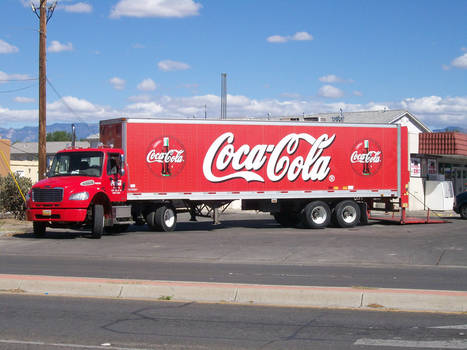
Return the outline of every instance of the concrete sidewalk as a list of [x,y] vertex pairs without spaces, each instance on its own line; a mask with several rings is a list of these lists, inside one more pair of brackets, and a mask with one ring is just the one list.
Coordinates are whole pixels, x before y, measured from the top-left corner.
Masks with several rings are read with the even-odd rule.
[[410,289],[390,289],[355,287],[291,286],[222,283],[196,282],[185,282],[115,279],[22,275],[12,275],[2,274],[0,278],[0,293],[4,293],[78,297],[86,297],[128,299],[163,300],[223,303],[265,305],[307,307],[370,309],[439,312],[467,312],[467,292],[463,291],[418,290]]

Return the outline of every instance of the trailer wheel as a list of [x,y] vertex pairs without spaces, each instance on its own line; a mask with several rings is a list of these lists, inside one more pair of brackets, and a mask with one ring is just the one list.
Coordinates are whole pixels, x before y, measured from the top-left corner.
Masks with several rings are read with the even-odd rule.
[[38,222],[34,221],[33,224],[33,232],[35,237],[44,237],[46,232],[46,223],[44,222]]
[[314,201],[307,204],[302,213],[303,215],[304,223],[308,228],[319,229],[327,227],[329,225],[331,218],[331,212],[329,206],[325,202],[321,201]]
[[159,229],[165,232],[169,232],[174,230],[176,226],[177,220],[176,212],[174,208],[170,206],[166,206],[164,205],[157,208],[157,209],[155,213],[155,223]]
[[154,208],[147,212],[145,215],[146,222],[151,230],[160,231],[160,228],[156,223],[155,217],[156,213],[156,209]]
[[334,220],[337,225],[343,228],[350,228],[355,226],[359,223],[361,215],[360,207],[355,201],[351,200],[345,200],[338,203],[335,208],[334,213]]
[[93,207],[92,215],[93,213],[92,222],[92,226],[91,237],[95,239],[100,239],[103,233],[104,229],[104,209],[103,205],[97,204],[96,203]]

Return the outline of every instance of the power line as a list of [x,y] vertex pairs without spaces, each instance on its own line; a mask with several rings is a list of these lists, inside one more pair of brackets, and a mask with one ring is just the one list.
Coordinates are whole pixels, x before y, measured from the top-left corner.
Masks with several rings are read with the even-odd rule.
[[60,100],[64,105],[72,114],[76,116],[81,123],[86,125],[88,132],[92,132],[92,131],[89,126],[79,115],[79,114],[74,111],[65,100],[63,97],[57,90],[48,78],[47,76],[46,78],[47,82],[52,89],[55,93],[60,99]]
[[0,79],[0,82],[10,82],[27,81],[36,81],[39,79],[37,78],[27,78],[23,79]]
[[37,85],[38,84],[33,84],[31,85],[26,87],[15,89],[10,90],[6,90],[0,91],[0,93],[10,93],[24,90],[28,89]]

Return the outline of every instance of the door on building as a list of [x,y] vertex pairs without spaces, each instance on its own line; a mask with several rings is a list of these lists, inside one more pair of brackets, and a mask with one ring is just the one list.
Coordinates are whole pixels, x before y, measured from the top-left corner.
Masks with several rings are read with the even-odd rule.
[[467,167],[453,167],[452,170],[452,178],[455,195],[456,195],[463,192],[467,190]]

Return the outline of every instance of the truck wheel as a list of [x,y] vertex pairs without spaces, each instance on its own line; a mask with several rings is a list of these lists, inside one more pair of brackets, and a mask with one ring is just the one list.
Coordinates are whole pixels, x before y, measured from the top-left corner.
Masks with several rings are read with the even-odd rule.
[[339,226],[343,228],[350,228],[355,226],[359,223],[361,214],[360,208],[358,204],[354,201],[350,200],[345,200],[340,202],[336,205],[334,213],[334,217],[335,223]]
[[91,234],[92,238],[96,239],[100,239],[103,233],[104,229],[104,210],[103,206],[99,204],[95,204],[93,207],[93,211],[92,212],[93,216],[92,221],[92,229]]
[[155,216],[155,223],[162,231],[167,232],[173,231],[175,229],[177,220],[176,212],[174,208],[170,206],[166,206],[164,205],[156,209]]
[[314,201],[307,204],[302,213],[303,213],[304,224],[309,228],[318,229],[324,228],[328,226],[330,222],[331,218],[331,212],[329,206],[325,202],[321,201]]
[[34,236],[39,237],[44,237],[46,232],[46,223],[44,222],[33,222],[33,230]]
[[462,219],[467,220],[467,204],[465,204],[460,208],[459,212]]
[[156,231],[160,231],[161,229],[157,224],[155,219],[156,213],[156,209],[152,209],[146,213],[145,216],[146,222],[150,229]]

